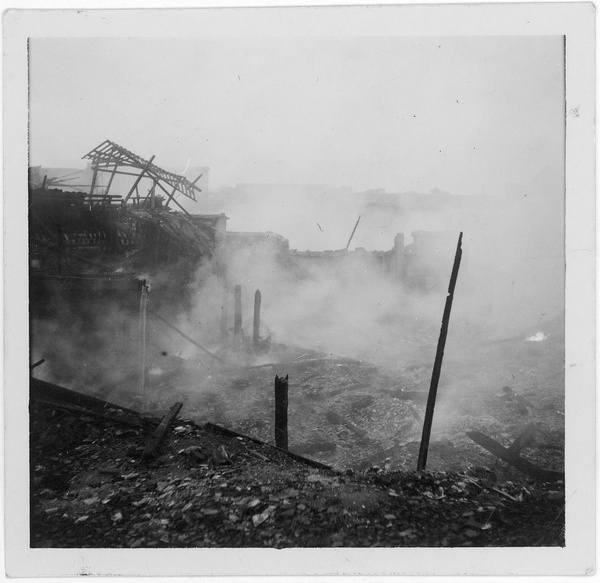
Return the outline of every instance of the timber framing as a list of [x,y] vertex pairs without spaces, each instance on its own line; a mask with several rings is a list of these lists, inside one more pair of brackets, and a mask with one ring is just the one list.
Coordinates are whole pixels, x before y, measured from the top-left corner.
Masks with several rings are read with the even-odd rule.
[[111,174],[104,196],[108,195],[113,178],[117,174],[135,176],[136,180],[125,198],[124,203],[128,202],[131,196],[135,193],[138,204],[140,204],[138,185],[143,178],[151,180],[152,186],[148,195],[144,197],[141,206],[149,206],[154,209],[154,204],[156,187],[160,188],[167,196],[166,206],[173,202],[187,213],[174,197],[179,193],[192,200],[196,201],[196,192],[202,192],[196,184],[201,175],[191,182],[183,176],[164,170],[153,163],[154,155],[148,161],[110,140],[106,140],[81,158],[91,160],[91,165],[94,172],[89,194],[93,196],[98,172],[105,172]]

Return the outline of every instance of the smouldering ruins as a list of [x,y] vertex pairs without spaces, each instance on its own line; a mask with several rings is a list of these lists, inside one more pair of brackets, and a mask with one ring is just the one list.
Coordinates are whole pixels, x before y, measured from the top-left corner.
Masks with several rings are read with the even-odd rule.
[[[464,432],[501,433],[510,443],[533,417],[542,443],[563,444],[563,316],[561,295],[549,299],[538,291],[560,280],[558,252],[542,236],[530,246],[536,262],[517,252],[528,227],[522,216],[536,213],[535,201],[511,221],[511,204],[434,194],[450,209],[447,229],[434,229],[433,210],[417,196],[366,192],[339,250],[292,250],[285,233],[228,231],[227,197],[210,196],[199,187],[202,174],[192,179],[168,171],[107,139],[83,157],[90,162],[86,171],[62,173],[38,167],[30,169],[30,272],[31,362],[38,364],[32,372],[37,379],[139,411],[167,411],[175,402],[183,403],[187,416],[268,442],[276,440],[273,380],[289,377],[284,449],[334,467],[364,469],[375,466],[402,469],[415,468],[439,336],[459,232],[464,232],[462,261],[443,364],[438,372],[439,388],[431,437],[429,466],[439,469],[459,469],[479,463],[489,454]],[[375,216],[394,245],[383,251],[351,248],[353,231],[373,225]],[[557,468],[563,467],[560,447],[550,462]],[[188,210],[192,202],[213,214],[197,214]],[[505,229],[494,222],[499,212],[508,217]],[[548,450],[536,460],[540,465],[548,466]],[[404,233],[393,228],[398,224],[415,227]],[[412,208],[413,221],[403,223]],[[397,213],[397,222],[385,216]]]

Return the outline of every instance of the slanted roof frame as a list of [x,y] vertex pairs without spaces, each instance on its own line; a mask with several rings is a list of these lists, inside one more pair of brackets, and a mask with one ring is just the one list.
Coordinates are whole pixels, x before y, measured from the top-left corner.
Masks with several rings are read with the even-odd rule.
[[[160,181],[164,182],[174,190],[169,199],[178,192],[196,202],[195,192],[201,192],[200,188],[182,176],[169,172],[142,158],[136,154],[109,140],[106,140],[81,158],[91,160],[95,171],[99,171],[138,176],[137,174],[119,171],[118,167],[126,167],[138,169],[147,177],[153,180],[160,185]],[[141,179],[143,174],[138,174]]]

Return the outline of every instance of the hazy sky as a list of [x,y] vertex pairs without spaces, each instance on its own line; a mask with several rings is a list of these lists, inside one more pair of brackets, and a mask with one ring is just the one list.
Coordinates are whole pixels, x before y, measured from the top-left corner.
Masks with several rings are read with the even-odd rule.
[[526,183],[546,167],[562,167],[564,125],[563,42],[561,37],[349,37],[126,39],[30,39],[30,141],[32,165],[83,167],[82,156],[108,138],[146,158],[155,153],[157,165],[183,170],[187,166],[209,165],[212,188],[242,182],[305,183],[423,192],[438,188],[457,194],[503,194],[516,185]]

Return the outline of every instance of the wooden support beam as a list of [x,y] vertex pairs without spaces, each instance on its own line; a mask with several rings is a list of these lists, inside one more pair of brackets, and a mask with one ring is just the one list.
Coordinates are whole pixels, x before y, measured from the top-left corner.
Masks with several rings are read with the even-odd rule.
[[94,169],[92,181],[89,194],[90,195],[94,194],[94,190],[97,178],[98,170],[98,168],[97,163],[94,163],[93,169]]
[[163,189],[167,196],[168,197],[166,202],[165,203],[165,207],[168,207],[169,203],[172,201],[174,196],[177,191],[177,187],[175,186],[170,194],[165,191],[167,190]]
[[281,378],[276,375],[275,378],[275,442],[276,446],[284,450],[288,450],[288,382],[289,374],[285,378]]
[[541,481],[564,481],[565,477],[565,473],[540,468],[516,454],[505,448],[500,444],[488,436],[478,431],[470,431],[465,434],[476,443],[487,450],[494,455],[512,465],[519,470]]
[[168,413],[163,418],[160,424],[154,432],[145,447],[142,453],[142,459],[147,459],[152,457],[155,455],[159,445],[183,406],[183,403],[179,402],[173,405]]
[[167,206],[170,201],[171,201],[178,205],[180,208],[186,215],[190,215],[190,213],[182,206],[178,202],[173,196],[177,189],[175,186],[173,193],[170,195],[160,182],[157,182],[157,184],[169,198],[167,201]]
[[439,380],[440,376],[450,317],[455,288],[462,255],[462,231],[459,237],[453,266],[443,315],[441,328],[431,380],[423,427],[421,442],[417,466],[418,471],[425,470],[429,446],[430,436]]
[[239,337],[242,332],[242,325],[241,302],[241,285],[237,284],[234,289],[234,336]]
[[110,177],[105,191],[105,195],[108,195],[109,192],[115,175],[118,167],[117,163],[115,163],[114,166],[113,170]]
[[139,183],[150,166],[155,157],[154,154],[147,163],[142,170],[142,171],[137,178],[134,184],[131,188],[126,197],[124,201],[126,205],[133,192],[137,190],[137,187]]
[[253,345],[255,349],[258,347],[259,340],[260,322],[261,298],[261,294],[260,290],[256,290],[255,294],[254,307],[253,332]]

